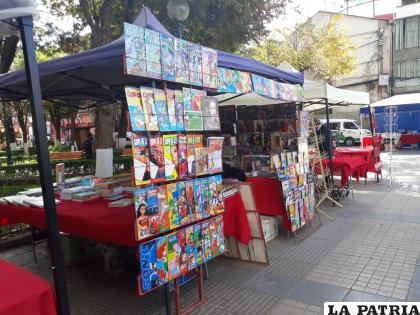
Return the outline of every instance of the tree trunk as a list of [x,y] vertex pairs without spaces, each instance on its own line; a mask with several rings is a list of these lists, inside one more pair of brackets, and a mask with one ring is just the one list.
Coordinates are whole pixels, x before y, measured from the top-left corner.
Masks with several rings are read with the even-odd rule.
[[120,149],[125,147],[126,143],[126,137],[128,125],[127,116],[128,107],[126,103],[125,102],[122,104],[119,122],[118,133],[118,139],[117,148]]
[[96,148],[96,176],[101,177],[108,177],[112,176],[113,172],[113,135],[114,127],[115,107],[114,103],[110,105],[100,106],[95,108],[95,126]]
[[70,141],[74,146],[75,136],[76,121],[76,117],[77,115],[71,117],[71,134]]
[[55,105],[49,105],[49,110],[51,118],[51,121],[54,127],[55,131],[55,139],[56,137],[55,143],[58,144],[61,142],[61,116],[59,107]]
[[7,107],[7,104],[3,103],[2,109],[3,119],[3,123],[5,131],[6,149],[7,165],[12,165],[13,163],[11,153],[11,145],[12,137],[11,137],[13,134],[13,139],[14,137],[14,131],[12,127],[12,134],[10,132],[10,123],[11,119],[9,117],[9,111]]
[[15,111],[17,116],[17,120],[22,131],[23,142],[23,146],[25,155],[29,155],[28,142],[28,133],[27,126],[28,116],[27,112],[23,106],[26,106],[22,104],[17,104],[15,107]]

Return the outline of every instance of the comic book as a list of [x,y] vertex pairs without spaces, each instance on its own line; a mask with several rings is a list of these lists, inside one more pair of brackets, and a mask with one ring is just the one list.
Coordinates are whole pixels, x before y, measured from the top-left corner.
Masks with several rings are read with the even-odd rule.
[[151,183],[165,182],[165,165],[163,145],[163,141],[162,137],[158,136],[154,136],[149,138],[150,143],[149,148],[149,159],[150,167]]
[[207,139],[208,155],[208,173],[211,174],[223,172],[222,154],[224,137],[208,137]]
[[203,261],[202,239],[201,234],[201,223],[199,223],[194,225],[193,224],[194,232],[195,245],[196,261],[196,266],[199,266]]
[[188,175],[191,176],[195,176],[196,172],[196,166],[195,149],[197,148],[201,148],[203,145],[203,139],[202,135],[187,135],[187,149],[188,169]]
[[179,135],[178,138],[178,177],[179,179],[183,179],[187,178],[188,174],[188,169],[187,148],[187,137],[183,135]]
[[212,255],[212,252],[210,236],[209,221],[206,221],[201,224],[201,233],[202,247],[203,257],[203,261],[206,262],[211,259]]
[[218,199],[217,213],[221,213],[224,212],[224,207],[223,190],[223,182],[222,175],[215,175],[213,177],[216,183],[217,201]]
[[187,196],[186,201],[187,211],[188,223],[194,222],[196,220],[195,211],[195,197],[194,184],[194,180],[190,180],[185,182],[186,196]]
[[139,245],[140,267],[140,274],[141,292],[145,293],[153,289],[158,286],[158,282],[157,259],[156,240],[153,240]]
[[125,52],[125,56],[137,59],[145,60],[145,51],[144,32],[144,28],[128,23],[124,23],[124,30]]
[[223,223],[223,215],[220,215],[215,218],[216,222],[217,234],[217,236],[218,254],[220,255],[224,253],[225,251],[225,241]]
[[158,187],[157,199],[158,199],[159,221],[159,231],[160,233],[168,231],[170,228],[170,209],[169,209],[167,193],[166,185],[163,185]]
[[160,46],[158,45],[146,44],[146,60],[148,63],[161,64],[160,57]]
[[185,130],[184,123],[184,109],[183,92],[180,90],[175,90],[175,103],[176,121],[177,125],[176,130],[179,131],[183,131]]
[[209,180],[206,176],[206,178],[201,178],[201,182],[203,199],[203,204],[201,209],[202,217],[205,218],[210,216],[210,197],[209,184]]
[[125,91],[126,97],[130,118],[131,127],[132,131],[145,131],[146,129],[144,112],[142,106],[140,89],[135,88],[131,87],[125,87]]
[[160,33],[161,47],[161,54],[162,72],[162,76],[163,80],[170,81],[176,81],[175,61],[175,57],[174,44],[173,37]]
[[140,89],[141,93],[143,108],[145,116],[146,128],[149,131],[159,131],[159,126],[156,111],[154,100],[154,94],[153,89],[141,87]]
[[178,166],[178,138],[176,134],[172,135],[164,135],[163,138],[164,149],[165,171],[165,176],[166,180],[174,180],[178,178],[178,174],[177,170]]
[[150,219],[148,211],[147,202],[147,188],[143,188],[141,189],[137,189],[134,191],[135,213],[136,219],[136,223],[135,230],[136,240],[140,240],[151,235],[150,228]]
[[174,46],[175,60],[176,76],[176,80],[174,81],[178,82],[188,84],[190,83],[189,78],[189,60],[188,47],[189,43],[187,41],[175,38],[174,39]]
[[158,202],[158,188],[155,186],[151,186],[147,187],[147,214],[149,218],[149,223],[150,235],[156,234],[159,233],[160,227],[159,217],[160,217]]
[[212,218],[209,222],[209,229],[210,249],[210,255],[213,259],[215,257],[219,254],[218,237],[217,232],[217,227],[216,218]]
[[196,220],[199,220],[203,218],[203,213],[206,205],[205,204],[205,193],[203,189],[202,183],[202,179],[195,179],[194,182],[194,200],[195,204],[194,208]]
[[162,68],[161,64],[157,63],[150,62],[146,62],[146,76],[150,78],[161,79],[162,77]]
[[190,83],[191,85],[202,86],[202,62],[201,57],[202,59],[201,47],[200,45],[189,43],[189,61],[190,79]]
[[195,150],[196,176],[204,175],[208,174],[208,148],[206,147],[202,147],[200,148],[196,148]]
[[179,266],[180,259],[180,255],[178,239],[178,234],[179,233],[175,232],[167,235],[168,261],[168,276],[169,280],[172,280],[176,278],[180,273],[180,264]]
[[196,265],[196,243],[194,235],[194,226],[190,226],[186,228],[185,227],[186,243],[186,251],[188,266],[188,270],[192,270],[195,269]]
[[140,138],[134,137],[136,138],[132,138],[132,144],[133,162],[135,177],[135,185],[144,185],[150,183],[150,176],[148,150],[148,137],[138,137]]
[[206,47],[202,47],[202,62],[203,82],[203,86],[208,87],[214,89],[219,89],[218,80],[218,60],[217,51]]
[[184,118],[185,130],[192,131],[199,131],[203,130],[203,119],[201,105],[201,97],[206,95],[205,91],[187,88],[183,88],[184,110]]
[[187,247],[185,229],[182,229],[177,232],[178,234],[179,255],[179,264],[180,274],[185,274],[189,271],[188,270]]
[[166,90],[167,106],[169,122],[169,131],[177,131],[177,117],[176,113],[175,96],[175,91],[173,90]]
[[187,201],[187,197],[186,182],[178,182],[177,185],[177,205],[178,223],[179,225],[183,225],[188,223],[188,216]]
[[168,277],[168,262],[167,258],[168,250],[166,238],[166,236],[162,236],[156,239],[156,249],[157,263],[158,283],[160,285],[164,284],[169,280]]
[[147,77],[146,62],[147,61],[138,59],[128,57],[124,57],[124,62],[125,74],[138,76]]
[[220,131],[220,123],[218,107],[218,101],[216,97],[205,96],[201,96],[201,104],[203,119],[204,130],[209,130]]
[[170,229],[174,229],[180,225],[180,217],[178,213],[178,190],[177,183],[171,183],[167,185],[166,184],[168,203],[169,209]]
[[160,131],[170,131],[169,119],[167,106],[166,97],[165,91],[156,89],[154,91],[154,100],[157,117],[158,122]]
[[217,190],[218,186],[217,188],[216,176],[211,176],[208,178],[209,196],[210,215],[214,215],[218,213],[219,211],[218,207],[219,205],[219,195]]

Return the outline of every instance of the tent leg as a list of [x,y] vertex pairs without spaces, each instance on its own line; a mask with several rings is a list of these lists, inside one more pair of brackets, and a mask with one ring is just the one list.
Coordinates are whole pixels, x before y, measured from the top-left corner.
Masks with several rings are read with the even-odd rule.
[[42,189],[49,244],[51,252],[51,265],[57,299],[58,314],[62,315],[66,315],[70,314],[69,303],[61,247],[59,233],[57,216],[51,171],[49,160],[46,125],[43,108],[38,69],[36,61],[34,40],[33,37],[33,20],[32,16],[26,16],[18,19],[23,46],[26,76],[27,76],[28,88],[36,142],[38,166],[40,177],[40,181]]

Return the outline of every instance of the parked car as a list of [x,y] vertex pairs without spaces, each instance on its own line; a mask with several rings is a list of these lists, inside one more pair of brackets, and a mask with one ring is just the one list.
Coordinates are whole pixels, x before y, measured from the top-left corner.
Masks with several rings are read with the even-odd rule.
[[[370,130],[366,129],[362,129],[357,125],[355,120],[347,119],[330,119],[330,126],[332,135],[334,136],[338,144],[341,144],[349,146],[355,145],[360,143],[363,136],[367,136],[371,134]],[[320,120],[321,125],[326,124],[326,120]]]

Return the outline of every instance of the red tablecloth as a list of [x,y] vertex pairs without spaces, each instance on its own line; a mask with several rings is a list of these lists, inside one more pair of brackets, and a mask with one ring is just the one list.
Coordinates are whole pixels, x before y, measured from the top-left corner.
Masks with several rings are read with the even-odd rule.
[[[73,235],[106,243],[122,245],[130,247],[134,247],[138,244],[135,239],[134,231],[135,213],[133,205],[121,208],[108,208],[109,201],[100,199],[83,203],[79,203],[70,201],[63,201],[57,207],[59,226],[60,231]],[[13,222],[19,222],[26,223],[41,228],[45,228],[45,222],[44,209],[23,207],[19,207],[10,205],[0,205],[0,218],[6,218]]]
[[[358,179],[366,176],[367,162],[363,158],[355,156],[345,156],[341,157],[333,157],[333,173],[340,172],[341,174],[341,186],[348,186],[350,175]],[[326,160],[326,164],[329,166],[328,160]]]
[[236,194],[225,199],[225,211],[223,216],[224,220],[224,234],[227,236],[233,236],[240,242],[246,246],[249,242],[251,237],[251,233],[245,209],[243,204],[242,199],[239,193]]
[[402,134],[400,138],[400,146],[410,145],[420,143],[420,134]]
[[255,177],[247,177],[245,181],[252,183],[255,201],[258,213],[262,215],[268,215],[273,216],[282,215],[282,213],[285,213],[285,206],[284,206],[282,189],[280,183],[280,182],[277,178]]
[[0,259],[0,315],[20,315],[24,314],[39,315],[51,315],[56,314],[56,309],[54,292],[50,284],[45,280],[33,274],[6,261]]
[[371,148],[337,148],[334,152],[334,156],[337,157],[350,156],[363,158],[367,163],[367,167],[366,171],[369,172],[377,173],[375,166],[375,163],[380,161],[379,157],[378,156],[379,161],[376,161],[374,154],[374,148],[370,147]]

